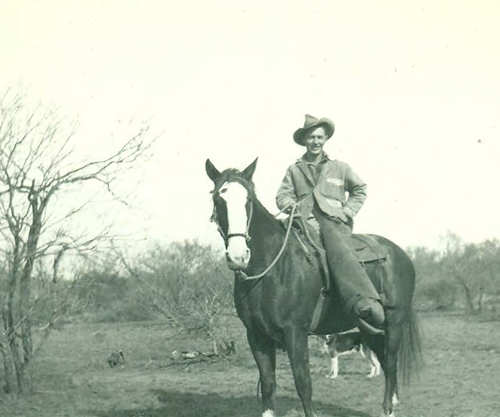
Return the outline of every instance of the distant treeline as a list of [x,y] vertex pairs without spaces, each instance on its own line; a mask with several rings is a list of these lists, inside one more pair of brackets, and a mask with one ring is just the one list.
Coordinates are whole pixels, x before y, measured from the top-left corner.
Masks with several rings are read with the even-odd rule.
[[[160,317],[169,320],[172,324],[187,328],[198,328],[213,332],[219,313],[232,311],[232,274],[227,267],[222,253],[210,246],[186,241],[163,246],[159,245],[132,260],[110,255],[106,264],[90,266],[78,275],[72,295],[78,299],[75,305],[80,307],[72,313],[92,321],[117,321],[148,320]],[[415,303],[417,310],[463,309],[468,313],[493,311],[500,306],[500,240],[489,240],[479,243],[465,243],[455,235],[451,234],[446,237],[446,248],[440,251],[423,247],[406,248],[414,263],[417,276],[417,285]]]
[[[33,282],[31,316],[34,323],[40,325],[75,320],[98,322],[136,321],[162,319],[180,328],[205,331],[214,339],[218,339],[218,321],[224,314],[234,314],[233,299],[233,277],[220,250],[194,241],[187,241],[155,246],[141,254],[130,258],[115,251],[101,257],[105,262],[88,261],[75,273],[73,280],[60,280],[54,285],[51,274],[40,267]],[[447,237],[446,249],[440,251],[423,247],[412,247],[406,249],[415,265],[417,279],[415,305],[420,310],[461,309],[468,313],[494,312],[500,308],[500,240],[489,240],[479,243],[465,243],[452,234]],[[0,281],[0,289],[6,290],[5,283]]]
[[495,314],[500,308],[500,241],[496,239],[486,240],[480,243],[465,243],[457,235],[450,233],[446,238],[445,249],[440,251],[421,247],[415,247],[407,249],[415,265],[417,277],[416,300],[417,309],[431,310],[460,308],[471,314],[486,312]]

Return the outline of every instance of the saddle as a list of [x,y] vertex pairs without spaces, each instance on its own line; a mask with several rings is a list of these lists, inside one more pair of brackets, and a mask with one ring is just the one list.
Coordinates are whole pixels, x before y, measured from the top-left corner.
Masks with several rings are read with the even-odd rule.
[[[362,264],[384,261],[387,257],[387,254],[383,247],[377,242],[373,236],[366,234],[353,234],[346,237],[346,241],[352,249],[358,260]],[[319,228],[310,222],[304,221],[301,217],[294,218],[293,229],[306,254],[309,254],[311,248],[316,251],[324,252],[319,232]]]

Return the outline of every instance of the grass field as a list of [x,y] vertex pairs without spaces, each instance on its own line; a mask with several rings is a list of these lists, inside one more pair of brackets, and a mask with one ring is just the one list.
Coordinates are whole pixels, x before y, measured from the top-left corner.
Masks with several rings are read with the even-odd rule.
[[[192,363],[171,360],[172,351],[193,350],[210,351],[210,343],[196,335],[179,333],[160,323],[69,324],[52,335],[34,366],[36,392],[28,397],[17,398],[0,395],[0,417],[50,417],[158,417],[163,416],[184,417],[261,416],[260,402],[256,398],[257,370],[246,343],[242,324],[236,318],[228,320],[228,332],[236,342],[237,354],[223,360]],[[401,403],[396,410],[397,417],[500,417],[500,322],[478,322],[455,314],[419,314],[423,333],[425,367],[410,387],[401,389]],[[336,380],[327,380],[328,360],[319,350],[319,343],[312,338],[311,370],[313,378],[315,407],[320,417],[370,417],[380,415],[383,389],[383,376],[370,380],[365,377],[370,366],[357,354],[340,359],[340,377]],[[302,416],[302,409],[296,393],[286,355],[281,352],[278,356],[278,378],[277,411],[279,416],[290,417]],[[110,351],[123,349],[127,361],[123,367],[111,368],[105,363]]]

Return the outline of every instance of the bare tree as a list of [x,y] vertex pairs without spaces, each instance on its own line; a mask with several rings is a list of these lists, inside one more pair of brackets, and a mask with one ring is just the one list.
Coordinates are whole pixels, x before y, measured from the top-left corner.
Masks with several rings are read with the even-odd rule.
[[[41,106],[30,106],[25,96],[8,89],[0,99],[0,260],[3,264],[1,280],[0,307],[2,307],[3,327],[0,339],[0,352],[4,358],[7,379],[11,373],[15,375],[15,384],[7,380],[7,387],[16,387],[19,392],[31,391],[31,379],[28,372],[36,349],[33,344],[33,320],[32,313],[38,298],[31,293],[35,265],[52,263],[51,282],[56,285],[61,261],[67,252],[93,251],[99,243],[110,238],[109,230],[89,231],[76,227],[89,201],[82,202],[73,197],[76,190],[81,196],[83,187],[95,190],[96,184],[114,198],[113,185],[123,172],[144,156],[151,142],[145,141],[149,131],[148,126],[140,127],[116,149],[105,156],[81,160],[75,150],[76,127],[62,118],[55,112]],[[54,318],[63,312],[65,308],[55,310],[44,329],[49,331]]]

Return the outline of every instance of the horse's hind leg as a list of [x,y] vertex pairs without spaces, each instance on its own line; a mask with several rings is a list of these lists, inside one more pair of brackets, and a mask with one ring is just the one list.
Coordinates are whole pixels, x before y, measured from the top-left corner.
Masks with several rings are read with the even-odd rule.
[[370,347],[376,354],[384,372],[385,380],[385,384],[383,406],[383,416],[394,417],[393,408],[398,402],[398,380],[397,376],[398,360],[398,352],[401,344],[402,328],[400,324],[392,323],[389,318],[386,331],[384,336],[365,336],[366,341]]
[[308,336],[306,330],[295,328],[285,330],[285,339],[286,347],[293,373],[296,389],[302,403],[305,415],[305,417],[314,417],[315,415],[312,405],[312,385],[310,373],[309,362]]
[[398,402],[394,399],[398,397],[397,365],[398,352],[401,344],[402,330],[401,325],[397,324],[391,325],[389,322],[388,330],[385,338],[386,348],[386,356],[384,372],[385,374],[385,387],[383,407],[385,415],[392,415],[393,406]]
[[261,335],[257,335],[248,330],[247,333],[247,338],[253,355],[259,370],[261,388],[263,412],[263,417],[274,417],[276,384],[275,370],[276,366],[276,348],[274,342],[266,337]]

